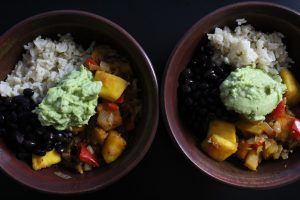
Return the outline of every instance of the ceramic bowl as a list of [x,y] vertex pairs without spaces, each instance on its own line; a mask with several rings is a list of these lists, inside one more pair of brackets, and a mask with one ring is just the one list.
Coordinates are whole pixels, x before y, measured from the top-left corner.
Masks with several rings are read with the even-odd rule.
[[229,161],[217,162],[212,159],[199,148],[200,141],[196,135],[201,134],[207,135],[204,133],[194,133],[185,127],[178,111],[177,102],[177,92],[179,73],[185,69],[193,54],[199,42],[205,38],[207,33],[213,31],[215,27],[221,27],[228,26],[232,28],[236,26],[235,19],[244,18],[258,30],[265,32],[271,32],[278,31],[284,34],[284,43],[286,44],[289,55],[295,61],[294,70],[296,77],[300,80],[299,66],[300,62],[300,57],[297,56],[299,47],[297,42],[300,35],[300,18],[299,13],[288,8],[282,6],[269,3],[257,2],[244,2],[223,7],[209,14],[200,20],[192,27],[187,32],[179,42],[173,51],[170,57],[164,73],[161,91],[161,96],[162,112],[164,115],[164,120],[175,143],[183,153],[199,170],[220,181],[234,186],[252,188],[266,188],[275,187],[295,181],[300,178],[300,150],[296,149],[287,160],[263,161],[259,166],[257,172],[252,172],[242,166],[244,164],[237,159],[229,159]]
[[[40,35],[44,37],[56,38],[58,34],[71,33],[77,43],[87,47],[92,41],[108,44],[116,49],[130,60],[134,72],[140,80],[141,94],[143,105],[141,117],[135,130],[127,144],[127,148],[120,158],[111,164],[99,168],[87,173],[80,175],[63,168],[56,166],[38,171],[33,171],[30,166],[22,160],[18,160],[10,149],[0,139],[0,168],[7,174],[22,184],[41,191],[53,193],[68,194],[72,194],[92,191],[103,188],[118,180],[125,175],[139,163],[149,148],[154,138],[158,122],[158,89],[156,77],[151,62],[142,48],[132,36],[119,26],[106,18],[93,14],[85,12],[72,10],[60,10],[40,14],[29,18],[17,24],[0,37],[0,79],[3,80],[14,67],[16,63],[21,57],[23,46]],[[56,175],[58,173],[67,175],[68,179],[64,179]]]

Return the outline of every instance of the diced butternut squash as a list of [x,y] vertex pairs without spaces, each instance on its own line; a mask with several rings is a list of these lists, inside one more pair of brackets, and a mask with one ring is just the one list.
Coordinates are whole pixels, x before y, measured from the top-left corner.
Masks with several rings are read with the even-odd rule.
[[256,171],[257,167],[258,167],[259,161],[260,160],[259,155],[255,150],[251,150],[247,155],[247,157],[246,157],[244,165],[249,169],[255,171]]
[[124,138],[116,131],[109,131],[108,135],[104,143],[104,145],[102,149],[102,155],[106,163],[110,163],[114,161],[121,155],[124,150],[126,146],[126,142]]
[[93,138],[94,142],[102,145],[103,144],[105,140],[108,135],[108,133],[104,130],[102,128],[96,127],[92,129]]
[[128,85],[128,82],[125,80],[119,77],[112,74],[107,73],[103,71],[96,71],[94,78],[95,80],[103,82],[102,83],[102,87],[100,92],[99,95],[102,98],[113,102],[117,100],[122,94]]
[[112,130],[113,129],[121,125],[122,125],[123,122],[120,111],[119,110],[111,111],[107,109],[102,105],[98,105],[97,108],[97,112],[99,109],[98,118],[97,116],[97,121],[98,125],[106,131]]
[[208,137],[213,135],[214,134],[219,136],[233,143],[236,143],[236,134],[235,125],[231,123],[219,120],[214,120],[210,122],[208,132]]
[[49,167],[60,162],[61,161],[61,157],[54,149],[51,151],[47,152],[45,156],[32,155],[32,168],[35,170],[40,170],[40,169]]
[[265,143],[264,148],[262,154],[264,159],[268,159],[278,151],[278,146],[275,140],[271,139],[266,142]]
[[223,161],[231,155],[237,151],[237,144],[230,141],[216,134],[212,134],[214,135],[209,136],[203,141],[201,145],[203,150],[211,157],[217,161]]
[[240,121],[239,120],[236,124],[236,127],[246,136],[253,136],[261,135],[263,133],[264,129],[260,122],[252,122],[244,120]]
[[283,82],[287,87],[287,93],[286,91],[285,96],[287,99],[287,105],[292,106],[296,104],[300,101],[300,86],[296,79],[288,69],[284,68],[280,71],[280,75],[283,81]]
[[239,140],[238,149],[236,153],[237,157],[242,160],[244,161],[248,153],[251,149],[251,145],[245,140],[241,140],[240,142]]

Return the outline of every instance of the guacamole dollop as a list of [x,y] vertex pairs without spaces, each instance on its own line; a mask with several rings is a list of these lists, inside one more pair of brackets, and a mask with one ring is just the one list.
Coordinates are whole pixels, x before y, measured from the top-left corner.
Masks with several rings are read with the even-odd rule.
[[81,66],[79,71],[74,71],[67,75],[59,82],[57,86],[49,89],[46,96],[43,100],[38,106],[35,111],[38,115],[39,120],[43,126],[52,126],[58,130],[63,130],[68,129],[71,127],[76,127],[88,124],[89,118],[95,114],[95,108],[97,104],[98,94],[101,89],[102,85],[102,81],[93,81],[93,76],[91,72],[87,70],[84,66]]
[[276,107],[280,101],[281,101],[286,90],[286,85],[283,84],[281,79],[279,75],[275,75],[269,74],[265,72],[260,69],[256,69],[250,66],[246,66],[248,67],[239,68],[232,72],[224,81],[220,86],[220,96],[222,101],[228,110],[232,110],[243,115],[250,120],[255,121],[264,120],[266,115],[272,112]]

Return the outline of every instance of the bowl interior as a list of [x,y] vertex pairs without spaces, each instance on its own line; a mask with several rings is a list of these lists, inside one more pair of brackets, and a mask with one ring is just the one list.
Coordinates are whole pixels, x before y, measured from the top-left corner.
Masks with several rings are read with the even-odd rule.
[[298,158],[300,155],[299,149],[295,150],[288,160],[264,161],[260,164],[257,172],[252,172],[243,167],[243,163],[236,158],[232,158],[223,162],[216,162],[204,153],[198,146],[200,142],[196,135],[201,134],[207,135],[205,133],[194,133],[187,129],[183,124],[177,109],[177,92],[179,73],[186,67],[192,56],[194,51],[198,44],[206,35],[206,33],[213,31],[215,27],[221,27],[228,26],[232,28],[236,27],[235,19],[244,18],[258,30],[265,32],[272,32],[277,31],[283,33],[285,37],[283,42],[286,44],[289,55],[295,62],[293,72],[300,81],[300,69],[298,65],[300,64],[300,58],[297,54],[298,50],[297,40],[300,36],[300,18],[298,14],[294,12],[272,4],[260,3],[243,3],[229,6],[218,10],[202,19],[190,29],[178,44],[171,56],[167,67],[165,73],[162,89],[164,99],[161,101],[165,110],[165,119],[168,124],[172,136],[183,152],[196,166],[207,174],[223,182],[233,185],[242,187],[261,188],[273,187],[294,181],[300,177],[300,162]]
[[[11,176],[22,183],[31,187],[37,189],[47,192],[60,193],[76,193],[94,190],[107,186],[123,176],[127,173],[140,161],[147,151],[151,144],[156,130],[158,118],[158,104],[157,85],[155,75],[152,66],[145,53],[133,38],[123,29],[104,18],[83,12],[77,11],[54,11],[31,18],[20,23],[4,34],[0,41],[1,50],[0,55],[0,79],[3,80],[14,67],[16,63],[21,57],[23,50],[23,45],[29,43],[38,36],[56,38],[58,34],[71,33],[77,43],[81,44],[86,48],[93,40],[99,44],[108,44],[125,56],[130,60],[133,69],[140,82],[141,90],[141,96],[143,104],[141,117],[135,130],[129,138],[127,148],[120,158],[115,162],[83,175],[77,174],[56,166],[39,171],[33,171],[29,165],[23,161],[17,160],[11,150],[0,139],[0,167]],[[63,179],[54,173],[61,172],[71,177],[67,179]]]

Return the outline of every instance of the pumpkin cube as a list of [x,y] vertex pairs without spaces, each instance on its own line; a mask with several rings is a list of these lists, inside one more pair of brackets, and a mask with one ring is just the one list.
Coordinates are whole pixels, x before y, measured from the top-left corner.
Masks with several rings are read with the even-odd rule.
[[103,71],[96,71],[94,78],[97,81],[101,81],[102,83],[102,87],[100,91],[99,96],[102,98],[113,102],[117,100],[122,94],[128,85],[128,82],[125,80],[119,77],[112,74],[107,73]]
[[210,136],[214,134],[219,136],[233,143],[236,143],[236,134],[235,125],[231,123],[224,121],[218,120],[214,120],[210,122],[208,132],[208,136]]
[[209,136],[202,142],[201,146],[204,151],[211,157],[217,161],[223,161],[231,155],[235,153],[237,150],[237,144],[230,141],[218,135],[214,134],[210,136]]
[[126,146],[126,141],[118,132],[113,130],[114,131],[109,131],[108,135],[104,143],[102,150],[102,155],[106,163],[110,163],[114,161],[121,155],[124,150]]
[[32,155],[32,166],[34,170],[40,170],[40,169],[49,167],[60,162],[61,161],[61,157],[59,153],[57,153],[54,149],[48,152],[47,152],[45,156]]

